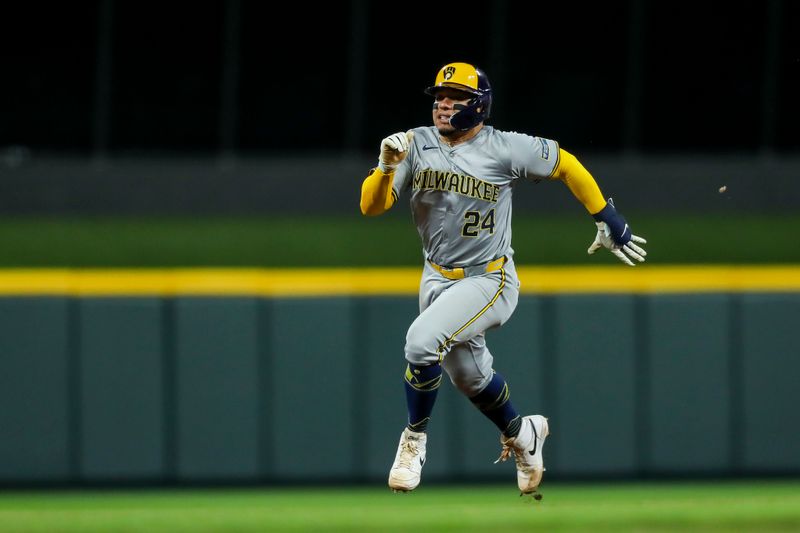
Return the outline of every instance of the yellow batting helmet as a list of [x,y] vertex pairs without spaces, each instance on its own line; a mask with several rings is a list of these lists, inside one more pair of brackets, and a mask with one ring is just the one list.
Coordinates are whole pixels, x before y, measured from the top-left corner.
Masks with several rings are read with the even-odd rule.
[[451,125],[460,130],[467,130],[489,118],[492,100],[492,90],[487,76],[482,70],[473,65],[467,63],[455,62],[443,66],[438,72],[434,85],[425,90],[425,94],[435,95],[440,88],[451,88],[469,93],[473,96],[466,106],[460,106],[459,112],[451,117]]

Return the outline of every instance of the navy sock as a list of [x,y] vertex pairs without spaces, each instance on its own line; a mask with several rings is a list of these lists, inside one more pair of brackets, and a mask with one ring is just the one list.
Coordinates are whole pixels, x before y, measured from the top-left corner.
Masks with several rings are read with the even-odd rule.
[[511,403],[509,391],[507,383],[501,375],[495,372],[489,384],[478,394],[470,398],[473,404],[486,416],[491,420],[506,437],[513,437],[518,434],[520,425],[521,418]]
[[425,432],[434,406],[438,390],[442,377],[442,369],[440,364],[421,366],[409,363],[405,373],[405,386],[408,411],[408,428],[416,432]]

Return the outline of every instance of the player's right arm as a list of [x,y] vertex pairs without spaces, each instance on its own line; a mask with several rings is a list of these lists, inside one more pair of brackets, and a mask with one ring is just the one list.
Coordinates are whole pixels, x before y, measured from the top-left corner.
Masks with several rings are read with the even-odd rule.
[[394,171],[385,174],[381,169],[376,167],[370,173],[362,184],[360,206],[362,214],[368,216],[372,216],[379,215],[389,210],[396,200],[392,187],[394,176]]
[[390,209],[396,200],[393,190],[394,175],[397,168],[409,154],[414,132],[408,132],[400,132],[389,136],[382,141],[378,167],[372,170],[362,184],[360,206],[362,214],[369,216],[379,215]]

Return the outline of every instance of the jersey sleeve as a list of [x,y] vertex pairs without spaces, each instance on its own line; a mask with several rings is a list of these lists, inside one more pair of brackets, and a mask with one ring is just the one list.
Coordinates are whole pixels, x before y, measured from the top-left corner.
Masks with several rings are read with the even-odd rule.
[[551,176],[558,164],[559,154],[559,147],[556,141],[545,138],[516,133],[508,133],[508,141],[511,153],[511,173],[514,178],[523,178],[538,181]]

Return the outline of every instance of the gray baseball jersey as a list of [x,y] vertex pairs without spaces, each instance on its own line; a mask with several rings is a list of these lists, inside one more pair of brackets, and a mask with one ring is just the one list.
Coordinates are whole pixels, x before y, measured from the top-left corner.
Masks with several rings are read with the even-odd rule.
[[426,259],[438,265],[452,268],[482,265],[505,255],[509,259],[501,270],[458,280],[447,279],[426,262],[420,285],[420,314],[409,327],[406,340],[405,353],[407,361],[420,365],[440,362],[454,384],[469,397],[479,393],[491,379],[493,356],[486,346],[484,332],[507,321],[517,305],[519,283],[512,258],[511,237],[512,190],[518,178],[537,180],[550,176],[558,163],[558,145],[554,141],[522,134],[499,131],[485,125],[474,138],[453,148],[441,142],[436,127],[416,128],[412,149],[395,174],[392,193],[396,196],[410,188],[412,213],[423,244]]
[[504,255],[512,257],[511,232],[512,190],[518,178],[537,180],[550,176],[557,165],[559,148],[555,141],[512,132],[500,131],[485,125],[474,138],[453,147],[441,142],[435,126],[414,128],[413,147],[394,175],[393,194],[398,197],[407,189],[411,189],[411,204],[413,217],[422,241],[426,259],[442,266],[455,267],[476,265],[486,263]]

